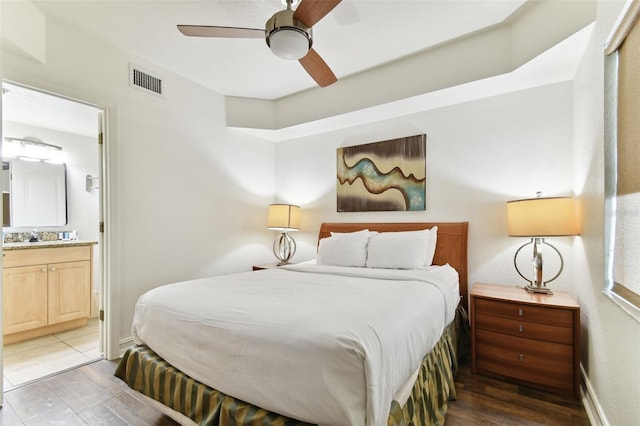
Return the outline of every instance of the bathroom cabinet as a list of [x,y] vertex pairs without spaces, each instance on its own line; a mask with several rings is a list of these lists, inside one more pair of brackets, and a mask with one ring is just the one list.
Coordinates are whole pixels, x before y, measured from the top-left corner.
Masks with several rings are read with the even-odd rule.
[[25,248],[3,251],[3,331],[5,344],[54,333],[86,325],[90,314],[92,279],[92,244],[63,245],[39,248]]

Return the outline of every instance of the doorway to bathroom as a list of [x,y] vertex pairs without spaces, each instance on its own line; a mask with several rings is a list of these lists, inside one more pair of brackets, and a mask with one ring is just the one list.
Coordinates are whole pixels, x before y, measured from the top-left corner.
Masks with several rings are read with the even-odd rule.
[[104,348],[100,309],[103,295],[102,270],[103,239],[100,230],[103,206],[100,184],[102,176],[102,136],[104,110],[95,106],[10,82],[2,81],[2,99],[3,279],[2,292],[3,344],[2,349],[3,391],[103,358]]

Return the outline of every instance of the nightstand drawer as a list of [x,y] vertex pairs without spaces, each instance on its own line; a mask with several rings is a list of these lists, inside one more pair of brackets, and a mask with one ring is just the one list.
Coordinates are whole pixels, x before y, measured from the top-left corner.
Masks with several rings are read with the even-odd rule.
[[542,324],[520,320],[513,320],[485,314],[477,313],[475,319],[477,328],[498,333],[507,334],[519,337],[559,343],[568,344],[573,344],[573,329],[570,327],[564,327],[546,324]]
[[508,319],[534,322],[544,324],[551,324],[569,327],[573,327],[573,313],[571,310],[537,306],[492,300],[482,299],[475,299],[475,306],[476,314],[484,314]]
[[554,388],[568,390],[572,389],[574,384],[573,359],[573,347],[569,345],[538,341],[533,344],[531,340],[477,329],[476,339],[477,353],[476,365],[478,370],[513,378]]

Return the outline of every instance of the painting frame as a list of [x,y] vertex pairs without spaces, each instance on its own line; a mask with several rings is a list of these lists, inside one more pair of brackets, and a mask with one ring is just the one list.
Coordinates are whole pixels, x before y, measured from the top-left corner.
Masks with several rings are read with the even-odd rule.
[[339,148],[336,153],[337,169],[336,200],[337,212],[407,211],[426,211],[426,133],[411,136]]

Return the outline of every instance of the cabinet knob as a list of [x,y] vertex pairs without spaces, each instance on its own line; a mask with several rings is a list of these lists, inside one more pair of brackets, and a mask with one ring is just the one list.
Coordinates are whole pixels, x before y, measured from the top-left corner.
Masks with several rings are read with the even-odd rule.
[[55,267],[51,267],[50,270],[51,271],[55,271]]
[[519,354],[519,361],[522,362],[524,361],[524,356],[523,354]]
[[521,334],[523,331],[523,326],[524,325],[520,324],[518,326],[518,330]]
[[519,316],[523,316],[523,311],[520,307],[520,309],[518,309],[518,314]]
[[41,271],[42,272],[46,272],[47,271],[46,268],[42,268]]

